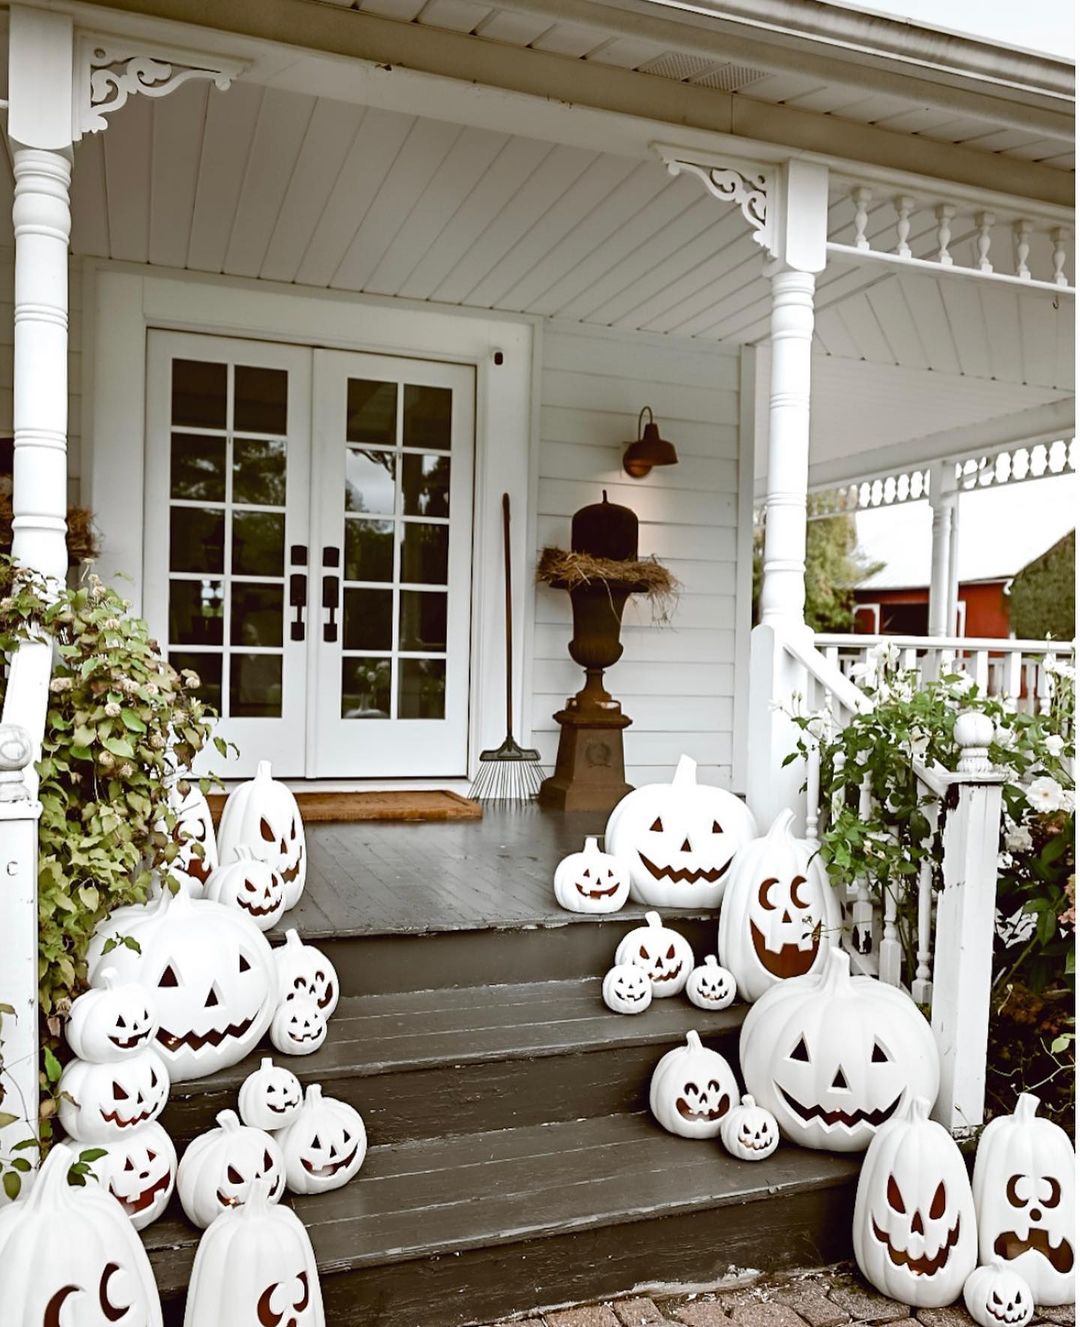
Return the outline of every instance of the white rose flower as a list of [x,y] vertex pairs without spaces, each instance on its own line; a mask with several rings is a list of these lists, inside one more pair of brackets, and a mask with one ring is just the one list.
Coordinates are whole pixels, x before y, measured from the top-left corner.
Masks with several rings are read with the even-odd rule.
[[1012,853],[1032,851],[1033,842],[1030,830],[1026,825],[1011,827],[1007,832],[1005,838],[1006,848]]
[[1029,804],[1037,812],[1048,813],[1063,809],[1066,800],[1063,796],[1063,790],[1057,782],[1051,776],[1045,775],[1034,779],[1028,787],[1026,796]]
[[1052,734],[1045,739],[1045,745],[1048,753],[1055,758],[1060,758],[1063,752],[1065,744],[1064,740],[1059,734]]

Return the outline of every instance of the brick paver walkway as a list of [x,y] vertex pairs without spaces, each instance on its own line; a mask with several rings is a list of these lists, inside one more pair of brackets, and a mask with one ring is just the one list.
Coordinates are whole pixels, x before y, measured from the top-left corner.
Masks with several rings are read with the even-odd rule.
[[[866,1285],[851,1264],[779,1275],[734,1277],[709,1289],[690,1293],[659,1291],[582,1307],[534,1312],[489,1327],[754,1327],[881,1327],[910,1321],[910,1327],[976,1327],[962,1305],[937,1310],[915,1310],[878,1294]],[[1076,1327],[1075,1307],[1037,1308],[1033,1323],[1057,1327]]]

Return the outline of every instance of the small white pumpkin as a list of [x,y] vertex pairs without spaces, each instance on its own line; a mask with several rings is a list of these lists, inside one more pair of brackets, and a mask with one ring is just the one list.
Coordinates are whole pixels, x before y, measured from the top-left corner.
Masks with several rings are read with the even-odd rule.
[[167,1103],[170,1085],[168,1071],[161,1057],[153,1050],[145,1049],[124,1059],[100,1064],[79,1060],[70,1061],[60,1077],[58,1114],[63,1127],[70,1137],[84,1143],[105,1143],[110,1142],[159,1117]]
[[188,1146],[178,1166],[177,1190],[184,1212],[197,1227],[206,1228],[224,1211],[248,1201],[257,1182],[264,1181],[269,1185],[270,1201],[277,1202],[285,1190],[285,1171],[281,1148],[273,1136],[264,1130],[242,1125],[234,1111],[226,1110],[216,1115],[218,1126],[195,1138]]
[[761,1161],[772,1155],[779,1145],[779,1130],[775,1117],[763,1107],[757,1105],[752,1095],[744,1094],[739,1105],[733,1106],[721,1122],[720,1137],[725,1148],[732,1156],[745,1161]]
[[237,860],[237,848],[248,845],[256,857],[268,862],[281,876],[285,886],[285,911],[295,907],[303,891],[306,878],[307,858],[303,821],[294,795],[286,785],[272,778],[270,761],[258,763],[255,779],[237,785],[229,796],[222,813],[217,838],[220,861],[226,863]]
[[736,982],[731,972],[720,965],[716,956],[707,955],[703,964],[693,969],[687,981],[686,994],[692,1004],[703,1010],[722,1010],[729,1007],[734,1001],[736,993]]
[[285,911],[285,890],[282,878],[270,863],[255,858],[250,847],[246,845],[239,845],[234,849],[236,860],[218,867],[211,876],[207,886],[206,897],[220,904],[239,909],[262,931],[267,931],[276,925]]
[[185,893],[194,898],[204,897],[206,884],[219,863],[215,832],[210,807],[198,784],[192,784],[186,796],[181,796],[175,788],[170,791],[169,802],[177,817],[171,836],[179,848],[178,855],[163,869],[178,882]]
[[358,1173],[366,1155],[367,1137],[363,1119],[352,1106],[333,1098],[324,1098],[319,1084],[312,1084],[307,1089],[303,1106],[296,1120],[278,1135],[284,1157],[286,1178],[289,1190],[296,1194],[308,1194],[340,1188]]
[[152,1046],[158,1026],[150,991],[141,983],[120,981],[114,968],[106,967],[99,974],[99,986],[87,991],[73,1001],[65,1033],[69,1046],[79,1059],[90,1062],[103,1063],[130,1057]]
[[297,995],[283,1001],[275,1013],[270,1026],[269,1034],[272,1045],[282,1054],[295,1055],[306,1055],[317,1051],[326,1040],[328,1029],[327,1020],[315,1000],[308,995]]
[[96,1175],[101,1186],[119,1202],[137,1230],[142,1230],[162,1215],[173,1192],[177,1170],[177,1153],[171,1138],[159,1122],[151,1122],[134,1129],[129,1136],[100,1145],[105,1154],[90,1163],[90,1169]]
[[638,1014],[648,1008],[652,1001],[652,985],[646,973],[640,968],[631,963],[615,964],[606,974],[602,983],[602,997],[606,1006],[614,1012],[621,1014]]
[[255,1180],[248,1201],[241,1206],[227,1208],[203,1234],[198,1247],[187,1293],[184,1327],[326,1327],[319,1274],[310,1239],[302,1221],[288,1207],[277,1205],[265,1182]]
[[340,994],[340,987],[334,966],[320,949],[302,941],[296,929],[288,929],[285,935],[285,944],[275,949],[273,954],[278,976],[279,999],[289,999],[298,994],[308,995],[314,998],[328,1020],[336,1010]]
[[238,1101],[239,1114],[244,1124],[256,1128],[273,1131],[286,1127],[293,1122],[299,1113],[303,1100],[303,1092],[300,1082],[289,1069],[274,1064],[270,1057],[263,1057],[259,1068],[247,1076],[241,1086]]
[[941,1125],[929,1119],[930,1104],[925,1097],[907,1097],[900,1111],[878,1129],[870,1142],[858,1181],[853,1224],[853,1248],[862,1275],[882,1294],[918,1308],[943,1307],[956,1301],[977,1262],[977,1235],[974,1203],[964,1159],[953,1139]]
[[724,1056],[702,1045],[698,1032],[692,1030],[686,1033],[686,1044],[668,1051],[658,1063],[651,1078],[649,1099],[650,1109],[659,1123],[671,1133],[692,1139],[715,1138],[720,1134],[722,1122],[739,1098],[739,1090],[734,1076]]
[[1002,1259],[996,1257],[992,1263],[976,1268],[965,1282],[963,1293],[964,1302],[970,1315],[980,1327],[1026,1327],[1033,1317],[1035,1307],[1031,1290],[1026,1281],[1014,1271],[1010,1270]]
[[554,887],[555,897],[560,906],[569,911],[588,914],[610,913],[619,910],[629,898],[630,883],[628,867],[620,859],[599,849],[597,837],[588,837],[581,852],[573,853],[562,859],[554,872]]
[[688,942],[677,932],[664,926],[658,912],[647,912],[645,925],[632,929],[615,949],[614,965],[630,963],[641,968],[650,978],[654,998],[678,995],[684,988],[694,965],[693,952]]

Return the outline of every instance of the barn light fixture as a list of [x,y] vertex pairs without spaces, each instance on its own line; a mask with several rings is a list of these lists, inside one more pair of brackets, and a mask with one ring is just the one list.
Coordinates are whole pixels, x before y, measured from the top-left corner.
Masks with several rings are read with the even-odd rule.
[[[645,406],[639,415],[636,440],[628,444],[623,459],[623,467],[627,474],[636,479],[647,477],[653,467],[677,464],[678,458],[674,445],[661,437],[650,407]],[[650,422],[641,427],[647,413]]]

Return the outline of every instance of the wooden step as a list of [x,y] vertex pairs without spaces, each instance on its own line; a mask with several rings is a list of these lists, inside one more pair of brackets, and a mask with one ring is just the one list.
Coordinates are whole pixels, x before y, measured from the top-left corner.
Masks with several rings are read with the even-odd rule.
[[[860,1159],[783,1147],[764,1163],[735,1162],[716,1142],[694,1142],[669,1136],[645,1114],[624,1114],[374,1147],[357,1179],[334,1193],[290,1200],[309,1229],[319,1262],[329,1322],[339,1327],[460,1327],[524,1309],[625,1292],[641,1281],[700,1281],[721,1276],[732,1265],[771,1269],[828,1262],[849,1254],[851,1209]],[[199,1232],[171,1213],[143,1233],[171,1323],[177,1323]]]
[[[348,1101],[362,1112],[372,1141],[385,1144],[487,1129],[502,1129],[645,1109],[650,1072],[660,1056],[694,1027],[710,1045],[725,1052],[737,1070],[737,1037],[746,1006],[715,1012],[699,1011],[682,996],[655,1001],[644,1013],[630,1017],[610,1013],[601,1000],[598,978],[344,997],[331,1021],[329,1041],[318,1052],[306,1057],[280,1057],[304,1083],[321,1082],[325,1094]],[[183,1142],[212,1125],[216,1111],[235,1107],[239,1084],[271,1050],[263,1048],[232,1069],[192,1083],[175,1084],[164,1121],[174,1138]]]

